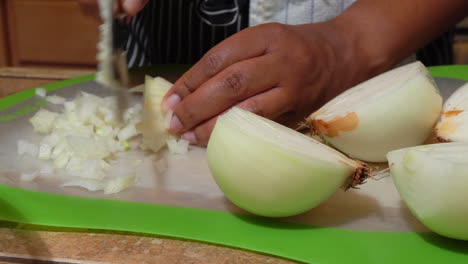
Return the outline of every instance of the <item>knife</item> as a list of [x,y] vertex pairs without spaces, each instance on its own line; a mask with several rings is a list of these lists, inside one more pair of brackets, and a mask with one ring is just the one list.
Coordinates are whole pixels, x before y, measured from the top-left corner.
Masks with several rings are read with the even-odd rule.
[[98,71],[96,75],[96,81],[106,87],[114,91],[117,99],[117,117],[119,121],[123,121],[123,112],[126,108],[128,103],[128,90],[129,78],[127,62],[127,54],[125,50],[125,37],[119,37],[123,35],[117,33],[126,29],[126,25],[124,24],[125,14],[115,14],[115,10],[119,10],[119,0],[98,0],[100,12],[103,23],[100,27],[100,41],[98,44]]

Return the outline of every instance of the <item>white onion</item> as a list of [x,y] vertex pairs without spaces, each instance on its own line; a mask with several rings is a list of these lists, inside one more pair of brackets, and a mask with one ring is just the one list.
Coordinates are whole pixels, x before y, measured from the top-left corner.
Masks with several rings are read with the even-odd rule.
[[161,105],[163,97],[173,84],[164,79],[159,77],[153,78],[146,75],[145,84],[144,100],[143,121],[136,127],[143,135],[143,147],[150,149],[154,152],[157,152],[166,145],[166,140],[169,136],[169,134],[165,128],[164,121],[164,115],[161,109]]
[[39,87],[35,89],[35,94],[40,97],[45,98],[47,93],[47,90],[45,88]]
[[79,187],[87,189],[89,191],[96,191],[103,190],[105,186],[105,183],[99,180],[87,179],[80,179],[78,180],[68,181],[61,185],[61,187]]
[[[29,155],[44,160],[52,160],[53,166],[58,169],[64,169],[67,175],[77,177],[63,186],[80,186],[89,190],[103,190],[107,194],[118,192],[134,184],[137,167],[142,164],[143,158],[135,159],[129,159],[124,169],[114,161],[122,157],[118,153],[125,151],[130,151],[140,145],[137,136],[143,132],[142,144],[155,153],[168,144],[169,153],[178,155],[187,153],[189,143],[185,140],[175,138],[168,133],[164,124],[164,115],[161,110],[162,98],[173,84],[159,77],[147,77],[145,84],[144,106],[139,103],[123,111],[123,123],[117,120],[117,105],[115,97],[101,97],[83,92],[72,100],[63,102],[60,97],[47,97],[58,103],[64,104],[63,111],[59,113],[52,112],[41,108],[30,120],[36,132],[45,134],[38,146],[23,140],[18,141],[18,156]],[[164,157],[157,160],[153,158],[152,163],[158,173],[163,173],[167,168],[167,162]],[[167,117],[170,122],[171,113],[167,113]],[[33,175],[27,175],[23,178],[33,178]],[[116,175],[122,175],[114,179],[109,178]]]
[[468,240],[468,212],[466,204],[468,200],[468,143],[444,143],[414,147],[393,151],[387,155],[393,180],[401,196],[412,212],[424,225],[435,232],[448,237]]
[[113,68],[112,43],[113,39],[112,22],[115,4],[117,3],[117,1],[111,0],[97,0],[98,4],[101,18],[103,22],[99,27],[100,35],[100,40],[97,46],[98,70],[96,74],[96,81],[108,87],[114,88],[117,87],[114,74]]
[[[82,93],[70,101],[63,102],[64,107],[62,113],[56,113],[41,108],[30,120],[36,132],[45,134],[38,146],[23,140],[18,141],[18,155],[26,154],[44,160],[52,160],[55,168],[64,169],[68,175],[79,177],[77,181],[81,183],[84,179],[99,180],[107,180],[110,166],[107,162],[112,160],[117,153],[132,148],[128,141],[139,134],[135,127],[135,123],[142,121],[142,105],[138,104],[125,110],[123,123],[116,122],[115,109],[116,105],[114,97],[100,97],[87,93]],[[27,175],[22,178],[32,178],[32,175]]]
[[171,138],[166,141],[166,143],[170,153],[173,154],[177,155],[182,154],[186,154],[188,151],[189,146],[189,142],[187,140],[181,139]]
[[66,100],[65,98],[55,95],[50,95],[52,96],[46,96],[45,99],[49,102],[53,104],[64,104]]
[[42,160],[49,160],[51,157],[52,152],[52,148],[51,146],[47,144],[42,143],[39,145],[39,149],[38,158]]
[[435,131],[440,141],[444,141],[463,142],[468,143],[468,84],[465,84],[452,94],[447,100],[444,104],[443,111],[441,119],[437,125]]
[[127,176],[121,177],[110,180],[107,184],[104,189],[104,193],[106,194],[110,194],[117,193],[132,186],[135,182],[136,176],[134,175],[129,175]]
[[361,162],[350,159],[333,149],[307,136],[269,120],[237,108],[233,108],[219,117],[209,141],[207,151],[207,159],[210,170],[216,182],[227,197],[236,205],[248,211],[259,215],[277,217],[295,215],[311,209],[325,200],[341,186],[349,187],[362,183],[369,174],[369,169]]
[[55,120],[58,116],[58,114],[47,110],[45,109],[40,109],[30,120],[30,122],[33,126],[34,131],[40,133],[48,133],[52,131],[54,124]]
[[324,140],[350,156],[364,161],[379,162],[386,161],[386,154],[393,150],[422,144],[430,135],[441,111],[442,105],[442,98],[434,81],[425,67],[418,61],[387,72],[360,84],[346,91],[326,104],[307,119],[313,133],[319,134]]

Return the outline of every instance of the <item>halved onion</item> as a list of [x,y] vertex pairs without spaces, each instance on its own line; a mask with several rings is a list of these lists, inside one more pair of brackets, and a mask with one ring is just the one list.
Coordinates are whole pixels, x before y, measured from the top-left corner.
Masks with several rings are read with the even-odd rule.
[[393,150],[422,144],[430,135],[441,111],[442,105],[442,98],[434,81],[422,63],[415,62],[387,72],[380,75],[349,89],[326,104],[307,119],[313,133],[319,134],[323,139],[341,151],[352,157],[365,161],[376,162],[386,161],[386,154]]
[[441,118],[435,129],[438,139],[443,142],[463,142],[468,143],[468,84],[465,84],[452,94],[447,100],[444,104],[443,111]]
[[304,212],[316,206],[325,200],[341,186],[350,187],[361,183],[369,176],[369,170],[362,162],[348,158],[337,151],[307,136],[274,122],[238,108],[233,108],[226,113],[219,117],[209,141],[207,149],[207,158],[209,167],[216,182],[227,197],[236,205],[250,212],[260,215],[274,217],[290,216]]
[[468,200],[468,144],[462,143],[443,143],[413,147],[394,151],[387,154],[393,180],[401,196],[411,211],[426,227],[439,234],[452,238],[468,240],[468,210],[466,204]]

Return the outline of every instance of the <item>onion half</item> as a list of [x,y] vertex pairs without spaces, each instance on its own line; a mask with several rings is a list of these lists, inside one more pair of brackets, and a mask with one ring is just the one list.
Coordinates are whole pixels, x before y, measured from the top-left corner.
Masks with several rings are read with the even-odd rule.
[[415,62],[387,72],[362,83],[346,91],[329,102],[317,111],[308,117],[307,122],[310,126],[312,133],[320,135],[325,141],[352,157],[369,162],[381,162],[386,161],[386,154],[393,150],[422,144],[430,135],[442,109],[442,98],[432,77],[422,63]]
[[209,141],[207,149],[207,158],[209,167],[216,182],[227,197],[237,206],[255,214],[272,217],[281,217],[295,215],[306,211],[316,206],[328,198],[341,186],[349,187],[362,183],[370,174],[369,170],[362,162],[350,159],[337,151],[317,141],[298,132],[247,111],[237,108],[233,108],[226,113],[219,117]]
[[441,118],[435,129],[436,134],[438,139],[442,142],[463,142],[468,143],[468,84],[466,84],[461,87],[454,92],[447,100],[444,104],[443,111]]
[[439,234],[452,238],[468,240],[468,212],[466,204],[468,200],[468,144],[458,143],[443,143],[414,147],[393,151],[387,155],[393,180],[401,196],[411,211],[426,227]]

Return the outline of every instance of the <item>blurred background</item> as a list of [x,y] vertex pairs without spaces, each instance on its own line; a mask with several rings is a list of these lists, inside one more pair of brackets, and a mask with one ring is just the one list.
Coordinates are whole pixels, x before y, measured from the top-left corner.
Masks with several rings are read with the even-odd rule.
[[[96,44],[98,40],[98,30],[99,20],[83,15],[78,4],[72,0],[0,0],[0,97],[6,96],[21,90],[60,80],[92,73],[96,67]],[[452,50],[450,50],[452,59],[445,60],[443,64],[468,64],[468,19],[466,19],[449,32]],[[431,58],[431,54],[438,45],[433,45],[417,53],[427,66],[437,64],[429,60],[424,62],[424,58]]]

